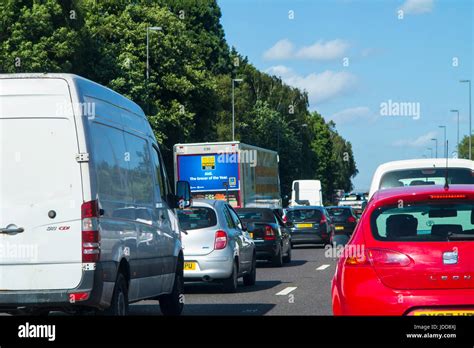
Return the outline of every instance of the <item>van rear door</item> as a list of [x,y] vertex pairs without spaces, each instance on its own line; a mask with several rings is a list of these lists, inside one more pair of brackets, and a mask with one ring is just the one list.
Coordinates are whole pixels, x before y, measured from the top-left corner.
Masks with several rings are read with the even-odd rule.
[[75,158],[78,148],[76,129],[68,83],[61,78],[1,78],[0,83],[0,267],[0,290],[68,289],[76,287],[80,283],[82,275],[81,224],[82,186],[80,167]]

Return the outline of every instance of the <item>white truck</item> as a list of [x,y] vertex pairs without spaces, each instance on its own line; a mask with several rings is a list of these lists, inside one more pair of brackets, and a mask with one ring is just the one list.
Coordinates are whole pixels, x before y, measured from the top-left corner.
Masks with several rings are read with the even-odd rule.
[[281,209],[281,202],[279,172],[278,166],[279,160],[277,152],[246,144],[236,141],[231,142],[194,143],[184,144],[175,144],[174,149],[174,174],[176,182],[185,179],[191,184],[192,198],[226,200],[234,207],[267,207],[275,209]]
[[320,180],[295,180],[292,184],[292,190],[291,199],[288,206],[310,205],[311,206],[323,206],[322,189]]

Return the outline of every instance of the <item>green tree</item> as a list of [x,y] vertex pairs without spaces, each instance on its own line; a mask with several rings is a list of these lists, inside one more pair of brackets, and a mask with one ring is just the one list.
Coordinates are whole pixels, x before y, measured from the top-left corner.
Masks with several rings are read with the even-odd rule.
[[[467,159],[469,158],[469,138],[470,137],[466,136],[461,140],[459,147],[458,158],[462,158]],[[474,154],[474,136],[471,135],[471,154]]]

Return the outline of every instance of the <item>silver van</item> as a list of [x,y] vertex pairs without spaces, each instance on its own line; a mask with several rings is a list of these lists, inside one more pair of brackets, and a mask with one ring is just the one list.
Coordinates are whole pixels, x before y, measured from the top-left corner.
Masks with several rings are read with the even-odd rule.
[[52,310],[79,312],[92,309],[97,312],[113,315],[126,315],[129,303],[145,299],[158,299],[163,314],[179,315],[183,308],[183,256],[179,229],[175,209],[189,204],[190,195],[188,182],[177,182],[176,196],[170,187],[157,141],[141,108],[125,97],[92,81],[70,74],[12,74],[0,76],[0,252],[0,311],[14,313],[20,312],[45,314]]

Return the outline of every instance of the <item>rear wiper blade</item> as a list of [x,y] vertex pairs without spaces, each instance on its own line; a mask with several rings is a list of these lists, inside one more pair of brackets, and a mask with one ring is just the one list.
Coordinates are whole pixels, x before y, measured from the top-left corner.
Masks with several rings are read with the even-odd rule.
[[474,240],[474,234],[469,234],[453,233],[449,233],[448,236],[448,240],[451,241],[470,240]]

